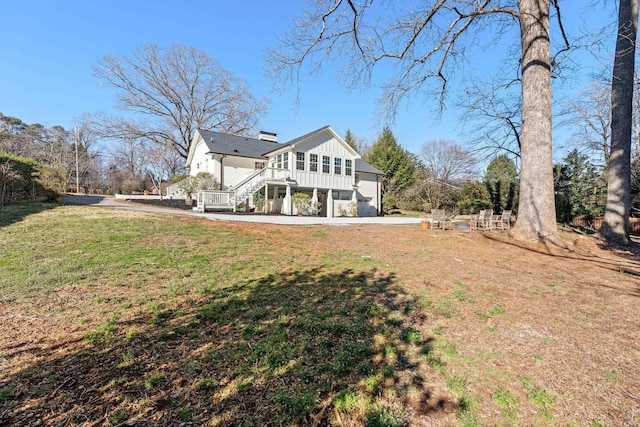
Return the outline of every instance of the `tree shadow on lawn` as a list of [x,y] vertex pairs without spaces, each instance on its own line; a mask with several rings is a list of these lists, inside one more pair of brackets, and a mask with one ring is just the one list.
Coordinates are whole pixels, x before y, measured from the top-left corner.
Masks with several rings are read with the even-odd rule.
[[[581,250],[575,240],[573,248],[562,248],[557,246],[540,243],[528,243],[515,240],[503,234],[499,234],[485,233],[483,236],[489,240],[506,244],[542,255],[571,260],[578,260],[586,262],[598,267],[607,269],[613,272],[625,274],[633,277],[640,278],[640,242],[634,238],[632,244],[624,250],[603,247],[602,245],[596,244],[601,251],[606,251],[606,256],[599,255],[588,249]],[[601,286],[610,288],[618,291],[627,292],[630,296],[640,297],[640,285],[637,285],[630,289],[622,287],[613,287],[602,284]]]
[[59,204],[46,202],[39,202],[29,201],[27,202],[18,202],[13,204],[2,206],[0,208],[0,228],[22,221],[29,215],[40,213],[47,210],[54,209],[60,206]]
[[[24,346],[0,349],[0,359],[12,374],[0,376],[0,425],[123,425],[136,423],[162,425],[185,423],[216,425],[327,425],[338,416],[342,425],[363,425],[368,420],[393,418],[400,423],[421,416],[439,417],[454,414],[458,403],[433,389],[435,371],[427,365],[425,356],[432,347],[434,337],[423,337],[418,330],[429,320],[413,299],[401,290],[394,275],[356,271],[326,272],[317,267],[212,287],[207,297],[168,308],[157,302],[157,309],[121,321],[116,312],[106,316],[104,323],[87,332],[84,340],[70,339],[58,345]],[[30,354],[30,360],[11,361]]]

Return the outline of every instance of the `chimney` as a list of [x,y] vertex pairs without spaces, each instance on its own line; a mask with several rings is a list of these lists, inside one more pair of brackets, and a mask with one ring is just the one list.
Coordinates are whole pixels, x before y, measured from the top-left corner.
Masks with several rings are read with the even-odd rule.
[[277,134],[272,132],[260,131],[259,136],[259,140],[264,141],[273,142],[277,143],[278,141]]

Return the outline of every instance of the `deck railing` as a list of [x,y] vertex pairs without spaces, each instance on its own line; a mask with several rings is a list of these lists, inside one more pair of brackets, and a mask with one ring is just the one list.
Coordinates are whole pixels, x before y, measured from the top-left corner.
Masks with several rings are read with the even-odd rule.
[[219,190],[202,190],[197,193],[197,206],[196,210],[203,212],[208,208],[213,208],[222,209],[226,208],[235,210],[237,205],[245,200],[263,187],[268,180],[285,180],[289,178],[291,172],[287,169],[269,168],[264,168],[255,171],[245,178],[229,191]]
[[204,212],[207,207],[211,207],[222,208],[226,207],[235,210],[235,204],[233,201],[234,191],[208,190],[202,190],[197,193],[197,210]]

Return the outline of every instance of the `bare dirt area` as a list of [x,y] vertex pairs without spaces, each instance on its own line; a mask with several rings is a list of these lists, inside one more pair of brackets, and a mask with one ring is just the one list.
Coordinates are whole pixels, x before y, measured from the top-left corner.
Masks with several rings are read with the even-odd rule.
[[[407,425],[559,425],[640,426],[640,261],[637,244],[629,251],[602,249],[594,238],[563,231],[566,248],[516,242],[505,232],[437,231],[414,226],[386,226],[372,225],[292,227],[258,224],[223,223],[191,218],[176,218],[180,223],[204,229],[211,236],[212,249],[223,235],[238,234],[253,239],[248,245],[264,245],[283,274],[274,283],[305,295],[302,303],[335,304],[340,301],[341,283],[361,281],[355,291],[368,295],[365,284],[371,284],[370,296],[388,309],[387,317],[371,319],[371,348],[384,348],[396,322],[420,338],[421,348],[372,355],[373,363],[395,366],[394,375],[384,376],[380,387],[371,393],[399,408],[393,413]],[[258,322],[269,319],[269,314],[236,312],[225,324],[225,312],[204,311],[203,301],[212,295],[199,295],[192,290],[177,292],[173,281],[158,282],[164,273],[159,269],[145,283],[146,288],[124,287],[106,280],[91,287],[69,284],[52,293],[0,301],[0,425],[357,425],[365,420],[335,406],[335,397],[344,388],[358,389],[359,379],[346,374],[315,396],[316,407],[308,415],[273,389],[305,391],[304,381],[320,381],[328,375],[309,367],[305,370],[286,358],[269,379],[258,372],[258,360],[243,372],[243,359],[254,354],[233,344],[244,340],[251,351],[268,332],[260,331]],[[294,330],[302,313],[270,301],[267,311],[276,305],[281,312],[273,320]],[[144,311],[134,298],[144,290],[146,307],[172,294],[172,303],[155,311]],[[215,324],[189,323],[183,320],[196,305],[200,323],[204,314],[217,316]],[[88,331],[114,335],[114,342],[102,341],[98,347],[87,344]],[[183,322],[145,342],[137,341],[152,328],[165,328],[175,320]],[[351,313],[335,313],[328,320],[346,324],[358,308]],[[237,262],[239,270],[250,261],[245,255],[235,254],[224,262]],[[263,302],[273,297],[265,290],[245,298]],[[216,369],[226,373],[207,382],[206,369]],[[380,278],[393,283],[396,295],[383,288]],[[319,297],[317,287],[325,284],[331,292]],[[285,409],[294,421],[278,417]],[[194,244],[194,250],[206,255],[205,249]],[[234,348],[227,357],[223,345]],[[117,323],[120,332],[107,330]],[[320,373],[305,379],[305,372]],[[111,319],[116,306],[119,318]],[[289,379],[287,372],[300,372]]]

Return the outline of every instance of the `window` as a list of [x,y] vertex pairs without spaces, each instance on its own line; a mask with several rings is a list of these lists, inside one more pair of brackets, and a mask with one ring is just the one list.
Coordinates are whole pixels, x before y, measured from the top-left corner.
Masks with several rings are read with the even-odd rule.
[[287,169],[289,168],[288,161],[289,157],[288,154],[290,153],[285,153],[277,155],[276,160],[276,167],[279,169]]
[[345,175],[350,176],[352,175],[352,160],[350,159],[345,159]]
[[325,173],[330,173],[330,157],[328,156],[323,156],[323,168],[322,172]]
[[335,157],[337,158],[334,158],[334,174],[339,175],[343,174],[342,173],[342,160],[343,159]]
[[257,170],[257,169],[261,169],[265,168],[265,162],[255,162],[254,168]]
[[303,152],[297,152],[296,155],[296,170],[300,170],[304,171],[305,169],[305,153]]
[[312,172],[318,172],[318,155],[316,154],[310,154],[309,157],[309,170]]

